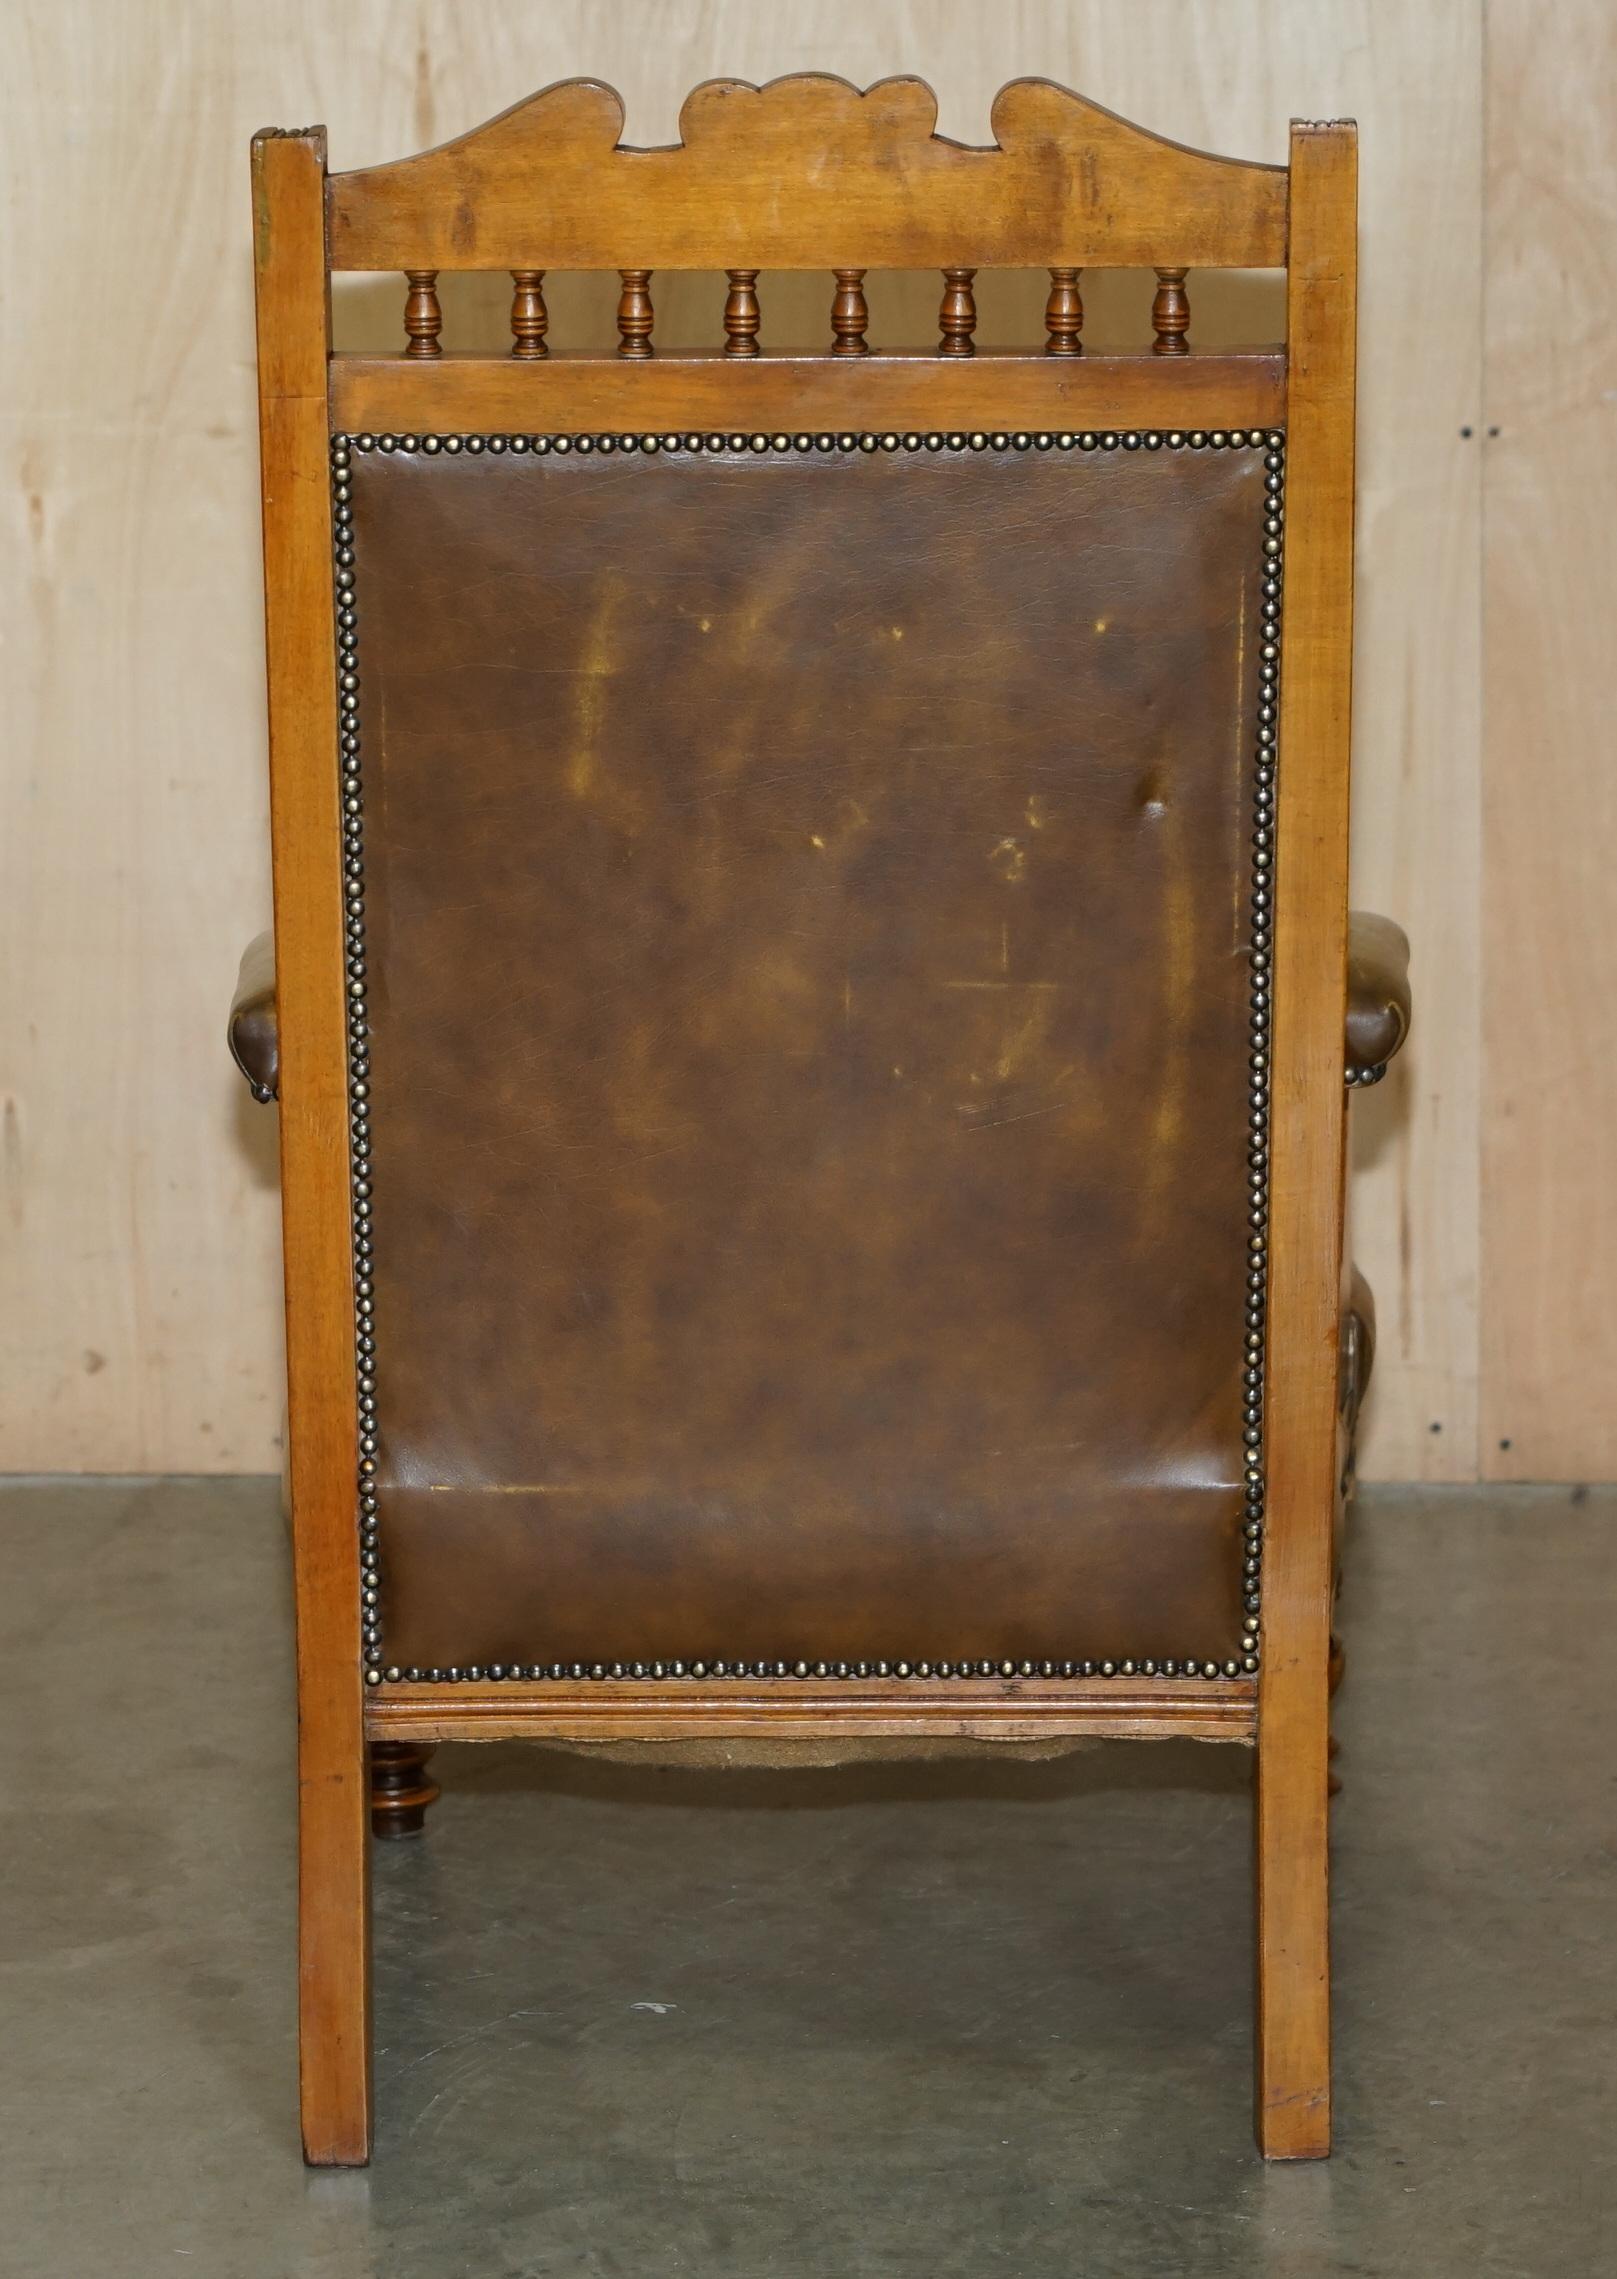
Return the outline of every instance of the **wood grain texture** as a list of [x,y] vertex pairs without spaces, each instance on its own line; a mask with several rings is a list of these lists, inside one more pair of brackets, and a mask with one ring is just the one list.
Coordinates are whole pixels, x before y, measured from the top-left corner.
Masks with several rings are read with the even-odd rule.
[[400,1840],[424,1832],[426,1812],[442,1792],[426,1768],[434,1749],[416,1739],[396,1738],[372,1740],[369,1752],[372,1835],[387,1841]]
[[1330,2146],[1329,2003],[1326,1836],[1328,1663],[1336,1486],[1339,1300],[1344,1197],[1342,1049],[1346,993],[1347,861],[1353,615],[1357,138],[1350,124],[1293,128],[1288,328],[1287,530],[1283,603],[1271,1102],[1266,1442],[1268,1471],[1256,1814],[1258,1949],[1258,2136],[1267,2157],[1320,2158]]
[[651,368],[553,354],[535,366],[505,358],[445,357],[426,372],[404,357],[338,357],[332,368],[332,419],[339,432],[589,432],[595,429],[658,433],[699,429],[725,432],[867,429],[1076,431],[1114,427],[1266,427],[1284,415],[1283,360],[1270,352],[1212,354],[1167,366],[1147,353],[1052,360],[1039,351],[1013,358],[864,356],[855,384],[833,356],[758,355],[739,366],[721,350],[703,358],[661,356]]
[[[992,90],[1020,73],[1066,82],[1188,144],[1283,161],[1290,114],[1362,116],[1361,516],[1355,896],[1409,922],[1415,943],[1416,1033],[1386,1083],[1354,1104],[1355,1246],[1380,1300],[1382,1347],[1362,1452],[1368,1477],[1475,1471],[1478,1090],[1481,8],[1478,0],[1324,0],[1304,10],[1280,0],[1007,1],[990,11],[913,0],[806,0],[790,12],[694,0],[641,9],[513,11],[508,0],[362,0],[261,11],[227,0],[176,16],[149,0],[19,0],[27,30],[0,85],[7,167],[0,246],[8,529],[0,576],[13,722],[0,783],[0,948],[13,983],[1,997],[0,1464],[13,1469],[276,1469],[281,1406],[274,1118],[252,1104],[221,1043],[240,949],[268,921],[250,269],[241,252],[241,150],[265,121],[326,118],[337,163],[361,169],[464,131],[526,89],[587,69],[622,89],[634,142],[670,142],[691,82],[819,67],[862,84],[911,70],[938,87],[942,134],[983,145]],[[1523,1227],[1498,1258],[1492,1305],[1532,1318],[1567,1370],[1563,1412],[1590,1424],[1598,1347],[1578,1331],[1573,1293],[1609,1274],[1614,1252],[1573,1274]],[[1558,102],[1577,120],[1608,28],[1593,14],[1585,39],[1543,39],[1513,164],[1549,182],[1560,171]],[[1279,332],[1271,288],[1242,273],[1191,276],[1198,350]],[[444,349],[510,350],[511,279],[440,276]],[[983,270],[975,281],[978,347],[1042,341],[1047,273]],[[827,345],[830,275],[761,274],[765,349]],[[1085,349],[1149,344],[1150,271],[1085,275]],[[870,275],[871,345],[935,348],[940,277]],[[657,347],[723,346],[723,275],[657,280]],[[612,348],[616,278],[547,277],[552,346]],[[343,279],[336,301],[340,341],[398,352],[403,278]],[[1519,892],[1548,908],[1565,824],[1548,806],[1511,824]],[[1589,530],[1594,492],[1565,461],[1556,490],[1522,512],[1559,576],[1559,533]],[[1610,294],[1591,293],[1572,334],[1534,316],[1547,374],[1591,371]],[[1592,600],[1555,625],[1557,699],[1601,671]],[[1546,1067],[1588,1054],[1590,1014],[1558,989],[1536,1007]],[[1551,244],[1558,278],[1577,242],[1548,200],[1504,276],[1509,297]],[[1593,700],[1566,716],[1595,781],[1601,725]],[[96,276],[95,325],[69,280]],[[1550,1445],[1536,1468],[1579,1472]],[[64,166],[61,120],[80,138]]]
[[[1362,104],[1359,543],[1354,750],[1354,905],[1399,919],[1411,934],[1416,1025],[1386,1081],[1351,1104],[1351,1247],[1377,1295],[1378,1369],[1360,1432],[1360,1472],[1367,1478],[1471,1479],[1477,1468],[1481,912],[1479,890],[1481,780],[1481,439],[1478,357],[1482,320],[1481,8],[1469,4],[1410,9],[1397,26],[1407,60],[1396,100],[1381,92]],[[1398,243],[1390,202],[1402,183],[1421,208],[1423,238],[1441,252],[1442,292],[1433,294],[1431,265]]]
[[521,360],[535,360],[547,355],[545,336],[548,326],[548,315],[543,294],[543,270],[517,270],[512,273],[514,287],[510,319],[512,339],[511,355]]
[[724,315],[726,337],[725,354],[732,356],[752,356],[759,352],[758,336],[761,324],[761,312],[755,288],[758,273],[755,269],[731,268],[727,271],[728,290]]
[[675,1689],[606,1680],[579,1685],[416,1687],[395,1685],[367,1705],[368,1726],[376,1736],[471,1740],[522,1738],[572,1739],[797,1738],[946,1735],[1011,1741],[1067,1736],[1099,1738],[1182,1738],[1250,1743],[1255,1727],[1255,1688],[1244,1678],[1208,1686],[1180,1681],[1114,1680],[1088,1687],[1030,1681],[822,1682],[810,1679],[779,1684],[683,1682]]
[[1617,412],[1611,336],[1617,289],[1617,17],[1599,0],[1570,0],[1549,43],[1521,0],[1494,0],[1489,19],[1489,273],[1484,433],[1487,759],[1482,905],[1485,914],[1484,1347],[1483,1472],[1497,1479],[1617,1475],[1617,1312],[1610,1293],[1617,1250],[1617,926],[1612,874],[1617,838],[1617,785],[1606,652],[1617,607]]
[[1080,285],[1081,271],[1071,267],[1056,267],[1051,270],[1051,288],[1044,314],[1047,335],[1046,352],[1053,355],[1074,356],[1082,353],[1083,304]]
[[369,1803],[356,1614],[359,1601],[356,1410],[346,1083],[346,1033],[330,476],[326,400],[329,312],[323,231],[324,135],[263,134],[254,140],[252,179],[257,308],[280,1085],[281,1176],[298,1690],[300,2076],[305,2156],[312,2164],[356,2164],[368,2158],[370,2130]]
[[333,177],[328,192],[333,267],[611,268],[628,245],[651,267],[703,269],[726,265],[739,249],[757,266],[917,266],[951,261],[1135,265],[1168,248],[1197,266],[1276,267],[1285,255],[1285,182],[1282,170],[1177,147],[1050,81],[1020,78],[998,90],[991,110],[992,148],[969,148],[937,135],[934,91],[917,77],[891,77],[863,90],[832,74],[797,73],[760,87],[733,78],[706,81],[683,100],[678,145],[662,149],[621,147],[625,108],[616,90],[592,79],[572,79],[529,96],[479,127],[421,155]]
[[[270,917],[252,315],[244,151],[257,118],[207,119],[199,75],[221,68],[220,40],[178,39],[165,63],[157,25],[112,39],[113,12],[74,0],[11,41],[0,87],[5,223],[0,229],[0,447],[3,451],[0,635],[6,659],[8,723],[0,764],[0,1264],[0,1467],[10,1471],[274,1470],[283,1404],[275,1111],[255,1106],[234,1067],[218,1064],[223,969]],[[63,170],[61,135],[71,116],[84,164]],[[134,115],[146,116],[139,166],[125,172]],[[100,274],[95,314],[72,280]]]
[[403,327],[408,337],[407,355],[417,358],[436,358],[442,354],[440,339],[442,315],[436,292],[436,271],[416,269],[406,272],[408,289]]

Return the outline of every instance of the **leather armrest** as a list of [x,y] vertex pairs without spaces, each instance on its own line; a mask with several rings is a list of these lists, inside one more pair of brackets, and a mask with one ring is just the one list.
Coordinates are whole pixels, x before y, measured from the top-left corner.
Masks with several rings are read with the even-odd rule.
[[1343,1279],[1340,1345],[1339,1407],[1350,1435],[1356,1425],[1373,1369],[1376,1339],[1376,1317],[1374,1297],[1366,1278],[1355,1264],[1348,1263]]
[[266,931],[250,942],[242,958],[227,1031],[232,1054],[247,1079],[255,1099],[265,1103],[278,1097],[279,1059],[273,933]]
[[1388,918],[1356,911],[1349,914],[1346,1032],[1346,1080],[1350,1087],[1374,1083],[1385,1074],[1387,1064],[1403,1044],[1410,1027],[1409,942],[1402,928]]

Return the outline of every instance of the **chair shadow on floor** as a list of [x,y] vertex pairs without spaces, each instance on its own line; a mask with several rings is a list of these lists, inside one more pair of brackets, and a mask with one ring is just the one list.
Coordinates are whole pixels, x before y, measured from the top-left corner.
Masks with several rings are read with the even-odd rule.
[[[379,2138],[370,2207],[383,2230],[448,2194],[492,2142],[532,2165],[535,2198],[612,2211],[614,2224],[663,2223],[705,2269],[735,2269],[707,2224],[747,2222],[737,2211],[845,2203],[871,2270],[938,2220],[936,2144],[965,2169],[961,2192],[1004,2194],[996,2220],[1015,2231],[1045,2205],[1051,2176],[1078,2190],[1125,2145],[1195,2140],[1199,2114],[1215,2110],[1222,2190],[1236,2191],[1250,2164],[1242,2081],[1251,2058],[1250,1751],[1174,1740],[1149,1748],[1106,1742],[1038,1760],[1002,1746],[992,1757],[751,1767],[628,1761],[628,1752],[518,1744],[444,1745],[432,1765],[444,1788],[423,1837],[376,1847]],[[854,2250],[832,2229],[803,2269],[817,2275]]]

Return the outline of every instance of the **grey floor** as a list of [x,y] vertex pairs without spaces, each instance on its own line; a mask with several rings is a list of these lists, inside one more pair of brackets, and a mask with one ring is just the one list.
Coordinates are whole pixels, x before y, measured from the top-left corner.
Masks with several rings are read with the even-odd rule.
[[1249,2140],[1249,1803],[1246,1752],[1190,1745],[1106,1746],[1063,1761],[751,1774],[608,1766],[529,1748],[445,1749],[430,1835],[377,1856],[380,2143],[369,2173],[310,2175],[298,2159],[294,2111],[291,1688],[286,1560],[271,1482],[0,1484],[8,1801],[0,1939],[0,2268],[42,2279],[193,2273],[210,2279],[701,2274],[701,2279],[1030,2274],[1574,2278],[1617,2270],[1617,2088],[1612,1887],[1617,1491],[1376,1492],[1360,1506],[1346,1593],[1351,1669],[1337,1719],[1346,1788],[1335,1809],[1338,2153],[1328,2165],[1265,2170]]

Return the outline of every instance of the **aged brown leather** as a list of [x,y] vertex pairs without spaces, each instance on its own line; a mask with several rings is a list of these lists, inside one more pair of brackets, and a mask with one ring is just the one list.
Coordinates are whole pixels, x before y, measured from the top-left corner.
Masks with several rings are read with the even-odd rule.
[[[1359,1425],[1373,1369],[1376,1346],[1376,1313],[1373,1293],[1367,1279],[1356,1265],[1344,1259],[1341,1290],[1342,1302],[1339,1337],[1338,1405],[1336,1430],[1337,1486],[1332,1519],[1333,1572],[1339,1588],[1348,1516],[1356,1493]],[[1331,1648],[1331,1689],[1334,1693],[1343,1673],[1344,1661],[1340,1640],[1333,1634]]]
[[1249,967],[1245,947],[1263,458],[1260,452],[527,459],[372,454],[355,460],[385,1651],[396,1666],[689,1658],[1229,1657],[1238,1651]]
[[1355,1430],[1373,1372],[1376,1343],[1376,1316],[1373,1292],[1361,1269],[1351,1263],[1344,1274],[1344,1298],[1340,1346],[1341,1360],[1340,1407],[1347,1420],[1350,1437]]
[[1349,917],[1346,1055],[1348,1066],[1358,1069],[1380,1068],[1398,1052],[1408,1033],[1411,1016],[1409,969],[1410,945],[1404,930],[1388,918],[1354,910]]
[[232,1054],[256,1098],[265,1103],[278,1096],[279,1064],[273,932],[265,931],[250,942],[242,956],[228,1023],[228,1038]]

